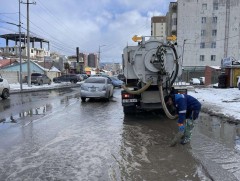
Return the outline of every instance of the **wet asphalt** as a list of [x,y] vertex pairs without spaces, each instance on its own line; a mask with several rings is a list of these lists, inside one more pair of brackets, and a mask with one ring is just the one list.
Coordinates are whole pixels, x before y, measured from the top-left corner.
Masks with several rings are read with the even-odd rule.
[[0,100],[0,176],[1,180],[105,180],[167,180],[171,181],[180,180],[238,180],[240,173],[238,137],[239,133],[238,125],[231,125],[226,122],[204,114],[200,115],[199,123],[195,126],[192,140],[190,144],[184,146],[179,144],[174,147],[169,147],[169,143],[176,133],[176,120],[170,120],[161,112],[147,113],[145,112],[126,117],[122,111],[120,89],[115,89],[113,98],[108,102],[101,100],[88,100],[84,103],[80,100],[79,87],[70,89],[65,89],[14,94],[7,100]]

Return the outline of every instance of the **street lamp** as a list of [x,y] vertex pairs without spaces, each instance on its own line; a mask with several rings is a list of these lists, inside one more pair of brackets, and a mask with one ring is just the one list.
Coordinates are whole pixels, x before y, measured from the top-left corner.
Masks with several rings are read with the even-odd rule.
[[100,69],[100,52],[101,54],[100,48],[105,46],[107,45],[99,45],[99,50],[98,54],[99,52],[98,61],[98,66]]

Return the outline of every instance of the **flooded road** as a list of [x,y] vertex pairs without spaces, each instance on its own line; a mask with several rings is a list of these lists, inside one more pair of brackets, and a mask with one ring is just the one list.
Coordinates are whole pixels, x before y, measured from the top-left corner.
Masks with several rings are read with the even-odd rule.
[[[0,176],[1,180],[108,180],[167,180],[171,181],[182,180],[239,180],[239,168],[237,142],[236,138],[239,133],[235,124],[232,129],[226,127],[218,129],[218,121],[211,120],[208,124],[209,116],[202,114],[199,122],[196,126],[191,144],[183,146],[169,147],[169,143],[176,132],[176,120],[170,120],[160,113],[140,113],[134,116],[127,117],[123,115],[120,96],[120,89],[115,89],[113,100],[106,102],[92,99],[83,104],[79,97],[79,89],[75,88],[70,90],[53,91],[37,93],[17,94],[11,95],[10,99],[5,102],[1,102],[0,129]],[[233,133],[226,138],[223,134],[228,131]],[[220,174],[224,175],[219,179]]]

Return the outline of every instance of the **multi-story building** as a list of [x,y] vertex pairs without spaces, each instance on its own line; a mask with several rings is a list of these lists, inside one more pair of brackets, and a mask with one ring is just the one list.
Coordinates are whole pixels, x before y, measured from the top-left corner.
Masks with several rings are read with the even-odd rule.
[[[8,34],[0,35],[0,38],[2,38],[6,40],[6,46],[4,47],[0,47],[0,52],[2,56],[19,57],[20,54],[19,49],[19,45],[17,45],[17,43],[21,44],[21,54],[23,58],[26,58],[28,53],[27,46],[26,47],[27,41],[27,37],[26,35],[22,33],[21,36],[21,41],[19,39],[19,34]],[[29,37],[30,41],[30,58],[43,61],[45,56],[50,56],[49,43],[49,41],[43,39],[38,37],[32,36]],[[15,43],[15,45],[13,46],[9,46],[9,41],[14,41]],[[47,51],[43,46],[43,43],[47,43],[48,45]],[[40,43],[40,48],[35,47],[35,43],[38,42]]]
[[190,69],[194,70],[204,68],[208,65],[209,66],[221,66],[221,59],[228,57],[232,57],[238,61],[240,58],[240,15],[239,11],[240,7],[240,1],[238,0],[178,0],[178,14],[177,37],[178,45],[182,46],[183,53],[182,58],[184,69]]
[[155,36],[159,38],[160,39],[165,39],[166,37],[166,17],[164,16],[155,16],[151,18],[151,36]]
[[167,36],[171,36],[173,35],[177,36],[177,2],[170,2],[169,7],[169,9],[166,15],[166,34]]
[[88,55],[88,66],[91,67],[96,68],[98,65],[98,58],[97,54],[91,53]]

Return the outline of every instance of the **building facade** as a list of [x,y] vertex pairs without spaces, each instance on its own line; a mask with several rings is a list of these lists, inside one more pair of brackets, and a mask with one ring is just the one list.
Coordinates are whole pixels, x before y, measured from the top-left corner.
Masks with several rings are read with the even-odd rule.
[[166,27],[166,34],[167,36],[171,36],[173,35],[177,36],[177,2],[170,2],[169,7],[169,9],[166,15],[166,22],[167,20]]
[[91,53],[88,55],[88,66],[90,67],[94,67],[95,69],[98,65],[98,60],[97,62],[98,58],[97,54]]
[[155,16],[151,18],[151,36],[155,36],[159,38],[160,39],[165,39],[166,37],[166,16]]
[[178,20],[177,31],[177,39],[178,45],[182,46],[182,62],[185,69],[196,69],[207,66],[220,66],[222,58],[231,57],[239,61],[240,57],[240,12],[239,14],[240,6],[240,0],[178,0],[178,5],[177,16]]
[[[21,35],[21,40],[19,40],[19,34],[8,34],[0,35],[0,38],[2,38],[6,40],[6,46],[4,47],[0,47],[0,54],[1,56],[12,57],[19,57],[20,54],[19,47],[21,43],[21,54],[23,58],[27,58],[28,51],[27,46],[27,37],[23,32]],[[46,56],[50,56],[49,43],[49,41],[33,36],[31,36],[29,37],[30,41],[30,51],[29,49],[31,59],[42,60],[40,61],[44,60],[45,55]],[[9,45],[9,41],[15,42],[15,44],[16,45],[12,46]],[[43,47],[43,43],[46,43],[48,47],[47,50]],[[39,45],[41,46],[37,48],[35,45],[37,43],[41,44]]]

